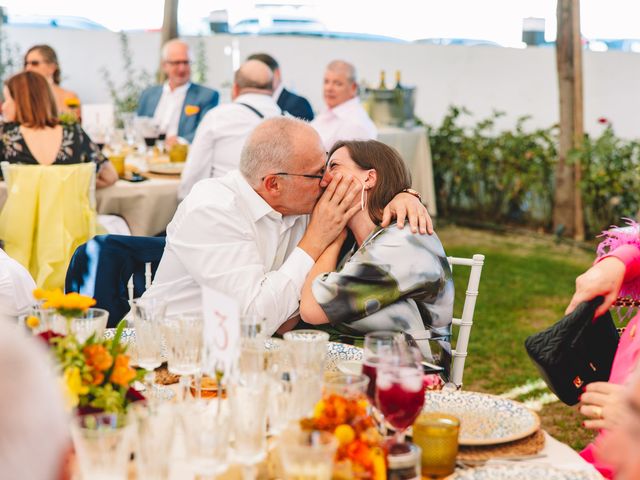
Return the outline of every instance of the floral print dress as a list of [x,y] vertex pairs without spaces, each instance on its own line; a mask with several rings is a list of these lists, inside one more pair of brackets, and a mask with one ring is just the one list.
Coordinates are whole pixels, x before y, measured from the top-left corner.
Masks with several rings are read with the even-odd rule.
[[[63,136],[60,148],[53,164],[59,165],[95,162],[98,169],[107,160],[98,147],[89,137],[78,123],[62,124]],[[0,123],[0,161],[8,161],[9,163],[38,165],[38,161],[33,156],[24,139],[17,123]]]

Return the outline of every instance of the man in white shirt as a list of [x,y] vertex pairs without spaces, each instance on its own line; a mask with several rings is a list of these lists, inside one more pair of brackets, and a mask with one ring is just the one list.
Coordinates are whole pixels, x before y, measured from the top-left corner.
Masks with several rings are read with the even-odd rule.
[[223,176],[230,171],[238,168],[243,145],[252,130],[264,119],[283,114],[272,97],[272,89],[273,75],[268,66],[258,60],[248,60],[236,71],[232,88],[232,103],[221,105],[211,110],[205,117],[198,128],[183,171],[177,197],[182,200],[190,191],[195,183],[206,178]]
[[176,143],[179,136],[188,142],[192,141],[197,127],[207,112],[218,104],[219,96],[216,91],[191,82],[191,74],[189,46],[184,42],[178,39],[172,39],[164,45],[162,51],[162,68],[168,80],[162,85],[158,85],[147,88],[141,95],[136,115],[152,117],[160,132],[166,134],[166,142],[169,147]]
[[28,313],[29,309],[35,302],[33,295],[33,291],[36,287],[35,283],[28,271],[19,263],[7,255],[4,250],[0,249],[0,322],[17,321],[18,316]]
[[354,66],[347,62],[339,60],[335,60],[328,64],[324,75],[323,94],[327,109],[315,117],[311,124],[320,134],[326,151],[330,151],[332,146],[339,140],[362,140],[377,139],[377,129],[362,106],[357,95],[358,87],[356,79],[356,71]]
[[[267,328],[269,335],[297,311],[304,279],[318,257],[345,227],[347,221],[360,207],[361,184],[351,178],[336,176],[323,192],[326,155],[318,134],[304,121],[286,117],[277,117],[266,120],[251,133],[242,151],[239,171],[233,171],[221,178],[206,179],[198,182],[179,206],[173,219],[167,228],[166,246],[152,285],[142,297],[162,298],[168,301],[168,314],[202,311],[201,286],[207,286],[236,299],[243,315],[258,315],[267,319]],[[399,226],[404,223],[405,212],[413,214],[412,227],[420,216],[421,231],[426,231],[426,211],[415,197],[407,195],[405,201],[396,199],[386,208],[397,212]]]

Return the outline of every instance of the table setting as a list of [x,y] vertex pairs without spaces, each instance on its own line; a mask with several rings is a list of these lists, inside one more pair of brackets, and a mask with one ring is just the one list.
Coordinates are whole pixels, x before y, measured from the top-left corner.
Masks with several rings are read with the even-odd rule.
[[421,353],[396,332],[375,332],[365,335],[362,347],[329,341],[328,333],[317,330],[291,330],[278,339],[265,336],[265,320],[255,315],[239,315],[230,299],[220,296],[211,298],[215,310],[168,316],[164,300],[133,299],[131,314],[114,329],[106,329],[106,316],[83,295],[41,291],[37,294],[41,304],[21,320],[26,329],[46,340],[58,363],[63,387],[73,413],[70,427],[75,451],[75,479],[196,478],[247,479],[408,479],[412,478],[469,479],[502,478],[585,479],[602,478],[572,450],[541,430],[539,416],[519,402],[486,393],[456,390],[433,373],[425,374]]

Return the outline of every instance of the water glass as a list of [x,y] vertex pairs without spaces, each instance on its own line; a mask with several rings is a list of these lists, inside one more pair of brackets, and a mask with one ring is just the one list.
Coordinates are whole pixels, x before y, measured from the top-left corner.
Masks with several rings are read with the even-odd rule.
[[294,330],[284,334],[284,339],[290,349],[293,359],[294,371],[293,386],[294,404],[291,411],[294,417],[301,418],[311,414],[315,405],[321,398],[325,359],[329,334],[323,331],[311,330]]
[[128,475],[128,464],[132,448],[133,426],[125,414],[92,414],[74,418],[71,427],[72,436],[81,475],[85,479],[126,480]]
[[249,466],[254,465],[266,458],[267,446],[266,430],[267,426],[267,410],[268,402],[263,400],[267,397],[267,382],[264,374],[237,374],[230,380],[228,396],[230,400],[232,421],[232,429],[234,436],[234,457],[238,463]]
[[159,367],[162,363],[161,352],[163,339],[161,326],[164,319],[167,306],[166,300],[155,298],[140,298],[130,301],[131,307],[131,317],[136,336],[136,342],[137,364],[142,368],[149,371]]
[[160,405],[152,405],[148,408],[144,407],[135,408],[132,414],[135,420],[137,431],[137,437],[136,464],[138,472],[138,478],[152,478],[158,480],[165,480],[169,478],[170,458],[168,454],[171,450],[174,437],[176,420],[175,407],[167,403]]
[[268,384],[268,430],[270,435],[279,435],[292,420],[298,420],[292,416],[292,408],[294,400],[293,393],[293,359],[289,348],[289,344],[283,340],[275,338],[271,338],[265,341],[267,346],[266,351],[266,372]]
[[167,345],[168,353],[168,368],[171,373],[178,375],[192,375],[198,373],[200,369],[201,356],[203,341],[203,317],[201,313],[193,313],[191,314],[183,314],[166,317],[163,323],[163,330]]
[[413,440],[422,450],[421,459],[423,476],[430,478],[440,478],[445,477],[453,473],[458,449],[458,439],[460,423],[458,418],[448,414],[433,412],[421,414],[413,425]]
[[228,402],[219,400],[212,402],[199,400],[180,405],[180,417],[183,425],[189,462],[195,474],[206,476],[214,476],[223,473],[229,467],[230,418],[228,407]]
[[302,430],[298,427],[291,427],[280,437],[278,446],[286,480],[330,480],[332,476],[334,458],[338,445],[338,441],[332,433],[325,431]]
[[97,338],[101,339],[103,336],[107,325],[109,313],[107,310],[96,308],[89,308],[86,312],[74,317],[70,323],[72,332],[81,343],[85,342],[91,335],[95,334]]
[[337,373],[326,378],[323,387],[323,396],[336,395],[348,399],[354,399],[365,398],[367,394],[367,389],[369,382],[369,377],[363,374],[361,375],[345,374]]

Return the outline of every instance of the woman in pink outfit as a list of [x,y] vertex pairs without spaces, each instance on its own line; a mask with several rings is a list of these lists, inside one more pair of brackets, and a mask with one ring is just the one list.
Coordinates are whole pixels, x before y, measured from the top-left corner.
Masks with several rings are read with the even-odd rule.
[[[596,318],[608,310],[619,296],[629,296],[636,300],[640,299],[640,225],[631,221],[626,229],[615,229],[604,233],[605,240],[598,246],[598,258],[592,267],[576,279],[576,291],[566,312],[571,312],[580,303],[601,295],[606,299],[596,312]],[[620,424],[623,418],[624,387],[636,366],[640,349],[640,312],[631,319],[622,335],[615,355],[609,380],[608,382],[596,382],[588,385],[580,400],[580,412],[588,418],[584,423],[585,428],[601,430],[595,442],[587,446],[581,453],[582,457],[591,463],[607,478],[614,478],[616,468],[600,455],[594,454],[594,445],[602,441],[608,430]]]

